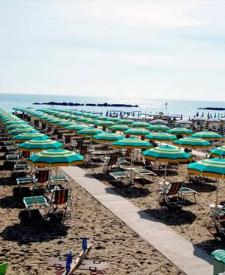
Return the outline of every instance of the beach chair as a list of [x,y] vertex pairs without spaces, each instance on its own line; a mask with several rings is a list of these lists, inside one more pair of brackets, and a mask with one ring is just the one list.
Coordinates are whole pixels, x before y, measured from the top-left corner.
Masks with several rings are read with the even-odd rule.
[[[224,205],[210,205],[210,215],[214,224],[215,230],[216,228],[216,232],[215,236],[221,238],[224,242],[225,240],[225,209]],[[211,233],[212,233],[210,229],[212,228],[208,228],[210,232]]]
[[154,181],[154,177],[155,177],[158,175],[153,172],[147,169],[140,167],[140,168],[138,167],[136,168],[133,169],[134,175],[134,179],[140,178],[144,180],[145,182],[145,180],[149,180],[150,176],[152,180],[153,183]]
[[0,275],[5,275],[7,271],[8,267],[8,263],[6,262],[1,262],[0,265]]
[[56,217],[60,218],[60,222],[63,222],[66,218],[70,216],[70,212],[72,211],[72,204],[71,189],[69,188],[63,188],[53,187],[55,188],[51,190],[51,192],[49,204],[49,208],[48,212],[46,216],[47,220],[49,218]]
[[109,173],[109,174],[113,179],[115,181],[119,181],[128,180],[130,184],[131,180],[129,176],[129,172],[120,170],[121,171],[114,171]]
[[160,206],[164,206],[168,208],[169,209],[181,209],[183,205],[184,201],[186,195],[192,195],[194,198],[195,204],[196,202],[196,194],[200,194],[194,190],[190,188],[184,187],[182,187],[182,182],[174,182],[170,183],[168,182],[164,182],[162,187],[161,188],[160,193],[160,197],[159,202]]
[[48,182],[50,173],[50,170],[48,169],[38,169],[37,171],[36,169],[35,177],[37,181],[37,183],[44,183]]
[[14,171],[18,172],[19,171],[24,171],[25,169],[25,172],[28,168],[28,164],[26,163],[17,163],[15,164],[14,165]]
[[111,170],[116,167],[117,162],[118,158],[118,155],[113,155],[115,154],[111,155],[110,156],[108,159],[105,159],[103,167],[103,172],[106,172]]

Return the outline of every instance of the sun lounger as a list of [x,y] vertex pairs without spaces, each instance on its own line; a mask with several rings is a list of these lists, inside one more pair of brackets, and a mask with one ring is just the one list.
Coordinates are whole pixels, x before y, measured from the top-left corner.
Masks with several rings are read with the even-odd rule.
[[153,172],[144,168],[135,168],[133,169],[134,175],[134,179],[139,178],[143,178],[141,179],[148,180],[150,176],[151,177],[152,177],[153,182],[154,181],[154,177],[155,177],[158,175]]
[[44,206],[48,206],[48,204],[46,198],[43,196],[31,196],[29,197],[25,197],[23,198],[23,202],[26,208],[39,208]]
[[55,176],[57,175],[50,176],[50,183],[56,184],[55,183],[69,182],[69,181],[68,177],[64,174],[58,174],[60,175]]
[[26,163],[16,163],[14,166],[14,170],[17,171],[21,171],[29,169],[28,168],[28,164]]
[[129,172],[125,171],[113,171],[115,172],[110,172],[109,174],[115,181],[119,181],[125,179],[129,179]]
[[37,181],[35,177],[36,176],[28,176],[26,177],[20,177],[16,178],[16,181],[18,185],[25,184],[27,184],[36,183]]
[[7,154],[6,156],[6,160],[11,161],[15,161],[19,160],[20,156],[17,154]]
[[161,206],[165,206],[169,209],[181,208],[184,202],[185,196],[188,195],[193,195],[195,203],[196,203],[196,194],[200,194],[194,190],[190,188],[184,187],[182,187],[182,182],[171,182],[173,183],[168,182],[164,182],[162,187],[161,188],[160,192],[161,198],[160,196],[159,202]]

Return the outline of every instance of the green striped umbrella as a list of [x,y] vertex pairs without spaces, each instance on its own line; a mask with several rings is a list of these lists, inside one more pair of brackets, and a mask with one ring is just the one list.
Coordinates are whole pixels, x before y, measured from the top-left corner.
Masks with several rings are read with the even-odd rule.
[[51,167],[64,166],[68,166],[77,165],[82,163],[84,159],[85,158],[81,155],[71,151],[63,149],[50,149],[38,153],[31,156],[27,161],[38,167],[44,167],[48,166]]
[[83,129],[88,128],[88,126],[84,124],[71,124],[71,125],[66,127],[67,130],[72,130],[76,132],[77,131],[79,131]]
[[148,129],[142,128],[131,128],[127,130],[124,132],[124,133],[128,135],[144,136],[150,134],[150,131],[146,130]]
[[42,151],[48,149],[57,149],[64,146],[63,145],[63,144],[57,141],[49,139],[44,140],[34,139],[35,140],[30,140],[23,143],[19,145],[19,149],[35,152],[33,151]]
[[115,123],[119,122],[121,119],[117,117],[110,117],[109,120]]
[[209,131],[201,131],[203,132],[198,132],[193,134],[192,137],[196,137],[205,139],[210,140],[214,140],[223,138],[223,136],[215,132]]
[[22,125],[27,124],[22,120],[17,120],[13,119],[15,120],[11,120],[4,122],[5,127],[6,126],[9,125],[13,125],[18,126],[20,124],[24,124]]
[[128,119],[122,119],[116,122],[118,124],[130,125],[135,121]]
[[93,135],[93,139],[94,139],[101,142],[114,142],[119,140],[124,139],[124,136],[108,132],[105,132],[98,134],[94,136]]
[[115,124],[114,122],[107,120],[97,120],[93,123],[97,126],[111,126]]
[[189,128],[185,128],[179,127],[181,128],[177,127],[179,128],[174,128],[167,131],[168,133],[178,135],[190,135],[192,134],[192,130],[188,129]]
[[24,133],[39,133],[39,131],[38,131],[31,127],[32,128],[20,128],[7,132],[11,135],[18,135]]
[[211,146],[211,145],[209,141],[198,138],[190,137],[187,137],[179,139],[173,142],[175,143],[175,144],[180,146],[183,147],[198,148],[202,148]]
[[131,125],[131,127],[142,128],[147,128],[151,125],[149,123],[142,121],[135,121],[137,122],[133,122]]
[[35,139],[48,139],[50,138],[46,135],[39,133],[23,133],[25,134],[20,134],[13,137],[16,141],[23,141]]
[[151,133],[147,135],[146,134],[146,138],[151,139],[149,140],[160,141],[171,141],[176,140],[176,136],[168,133],[162,132],[154,132],[152,133]]
[[210,156],[219,157],[221,157],[225,158],[225,146],[220,146],[222,147],[215,148],[210,151]]
[[106,116],[100,116],[102,115],[98,116],[98,120],[109,120],[110,118]]
[[85,136],[92,136],[102,133],[103,131],[99,129],[95,128],[85,128],[83,129],[79,131],[78,130],[78,135]]
[[23,128],[32,127],[30,125],[26,123],[23,124],[19,123],[21,124],[14,123],[16,124],[13,124],[6,126],[6,130],[9,131],[14,130],[18,128]]
[[119,131],[123,132],[129,129],[130,128],[126,125],[120,124],[122,125],[118,124],[115,124],[117,125],[113,125],[108,128],[109,130],[114,131]]
[[168,131],[170,128],[168,126],[160,124],[154,124],[156,125],[151,125],[146,129],[150,129],[148,130],[155,132],[153,131],[157,132],[161,132]]
[[175,146],[167,145],[163,145],[144,151],[143,154],[146,159],[149,159],[155,161],[157,160],[158,161],[173,163],[188,162],[191,160],[192,156],[191,154],[187,153]]
[[127,138],[120,140],[113,143],[112,142],[112,147],[116,148],[120,148],[135,149],[135,148],[146,149],[152,147],[152,144],[150,142],[141,140],[140,139],[132,138]]
[[92,123],[94,124],[95,120],[91,119],[86,117],[87,118],[81,117],[80,117],[76,119],[76,121],[89,124]]
[[216,202],[216,206],[218,203],[219,183],[219,179],[224,179],[225,171],[225,159],[223,158],[213,158],[209,159],[206,159],[195,162],[188,165],[188,173],[190,174],[204,176],[208,177],[217,178],[218,180],[217,187]]

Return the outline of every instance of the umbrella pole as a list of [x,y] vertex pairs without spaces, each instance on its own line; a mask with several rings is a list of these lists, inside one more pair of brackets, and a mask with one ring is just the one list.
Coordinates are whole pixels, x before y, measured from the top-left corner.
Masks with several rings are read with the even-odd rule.
[[219,193],[218,195],[219,191],[219,179],[217,179],[217,185],[216,198],[216,209],[218,205],[218,197]]
[[167,166],[168,164],[166,162],[165,166],[164,175],[164,179],[166,179],[167,170]]

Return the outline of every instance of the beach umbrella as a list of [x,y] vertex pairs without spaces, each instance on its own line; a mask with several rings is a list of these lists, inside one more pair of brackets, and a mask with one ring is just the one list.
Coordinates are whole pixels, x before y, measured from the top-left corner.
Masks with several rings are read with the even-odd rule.
[[130,125],[135,121],[128,119],[121,119],[115,123],[119,124]]
[[104,132],[99,134],[98,134],[94,136],[93,135],[93,139],[94,139],[101,142],[114,142],[125,138],[124,136],[108,132]]
[[31,127],[29,124],[25,123],[21,124],[20,122],[20,124],[14,123],[16,124],[11,124],[5,127],[7,131],[9,131],[14,130],[20,128],[18,129]]
[[156,131],[161,132],[168,131],[170,128],[168,126],[160,124],[156,124],[154,125],[148,125],[150,126],[146,129],[150,129],[148,130],[155,132],[153,131],[158,132]]
[[206,159],[202,160],[192,163],[187,166],[188,170],[188,173],[193,175],[204,176],[214,178],[218,179],[217,184],[216,204],[217,206],[218,202],[218,198],[219,184],[219,179],[224,179],[225,173],[225,159],[223,158],[209,158],[211,159]]
[[81,129],[83,130],[78,131],[78,135],[85,136],[91,136],[91,137],[98,134],[102,133],[104,131],[100,130],[101,129],[86,127],[88,128]]
[[23,124],[23,125],[27,123],[25,122],[24,121],[19,119],[17,120],[13,119],[13,120],[4,121],[4,124],[5,126],[12,125],[18,126],[19,124]]
[[147,135],[146,134],[146,138],[151,139],[149,140],[160,141],[171,141],[176,140],[176,136],[168,133],[162,132],[154,132],[152,133],[151,133]]
[[198,132],[193,134],[192,137],[196,137],[209,140],[217,140],[223,138],[223,136],[215,132],[209,131],[201,131],[203,132]]
[[115,123],[111,121],[107,120],[97,120],[93,123],[97,126],[103,126],[108,127],[114,125]]
[[71,130],[76,132],[88,127],[87,125],[83,124],[72,124],[66,127],[67,130]]
[[48,149],[57,149],[61,147],[63,147],[63,143],[54,140],[48,139],[44,140],[38,139],[33,139],[35,140],[30,140],[23,143],[19,145],[19,149],[35,152],[36,151],[42,151]]
[[155,119],[151,121],[151,124],[160,124],[164,125],[168,124],[168,122],[164,120],[160,119]]
[[162,145],[151,149],[149,149],[143,152],[144,157],[147,159],[149,159],[155,161],[157,160],[158,161],[173,163],[188,162],[192,159],[192,155],[183,151],[176,146],[168,145]]
[[184,138],[179,139],[175,141],[174,140],[174,144],[178,145],[182,147],[199,148],[203,148],[211,146],[211,143],[209,141],[201,139],[202,138],[186,137]]
[[108,128],[110,131],[119,131],[123,132],[129,129],[130,128],[126,125],[120,124],[115,124],[117,125],[113,125]]
[[94,125],[95,120],[85,117],[80,117],[76,119],[76,121],[84,123],[91,124],[93,123]]
[[125,134],[130,135],[142,136],[146,136],[146,135],[150,134],[150,131],[146,130],[148,129],[142,128],[130,128],[124,132]]
[[18,128],[14,130],[9,131],[7,132],[11,135],[17,135],[23,133],[36,133],[40,132],[38,131],[32,127],[28,128]]
[[50,138],[46,135],[39,133],[22,133],[24,134],[20,134],[13,137],[16,141],[25,141],[35,139],[48,139]]
[[68,166],[72,166],[80,164],[83,162],[84,158],[83,156],[77,153],[68,150],[62,149],[48,149],[50,150],[45,150],[41,152],[35,154],[30,157],[27,161],[38,167],[44,167],[48,166],[49,167]]
[[142,121],[137,121],[135,122],[133,122],[130,126],[132,127],[143,128],[147,128],[151,125],[149,123]]
[[188,129],[189,128],[178,127],[176,128],[174,128],[167,131],[168,133],[178,135],[191,135],[193,133],[192,130]]
[[136,149],[134,148],[144,149],[151,148],[152,146],[152,144],[150,142],[141,140],[136,138],[124,138],[126,139],[122,139],[113,143],[112,142],[112,147],[117,148]]
[[220,146],[222,147],[215,148],[210,151],[210,156],[219,157],[225,158],[225,146]]
[[117,117],[109,117],[109,120],[115,123],[119,122],[121,119]]

